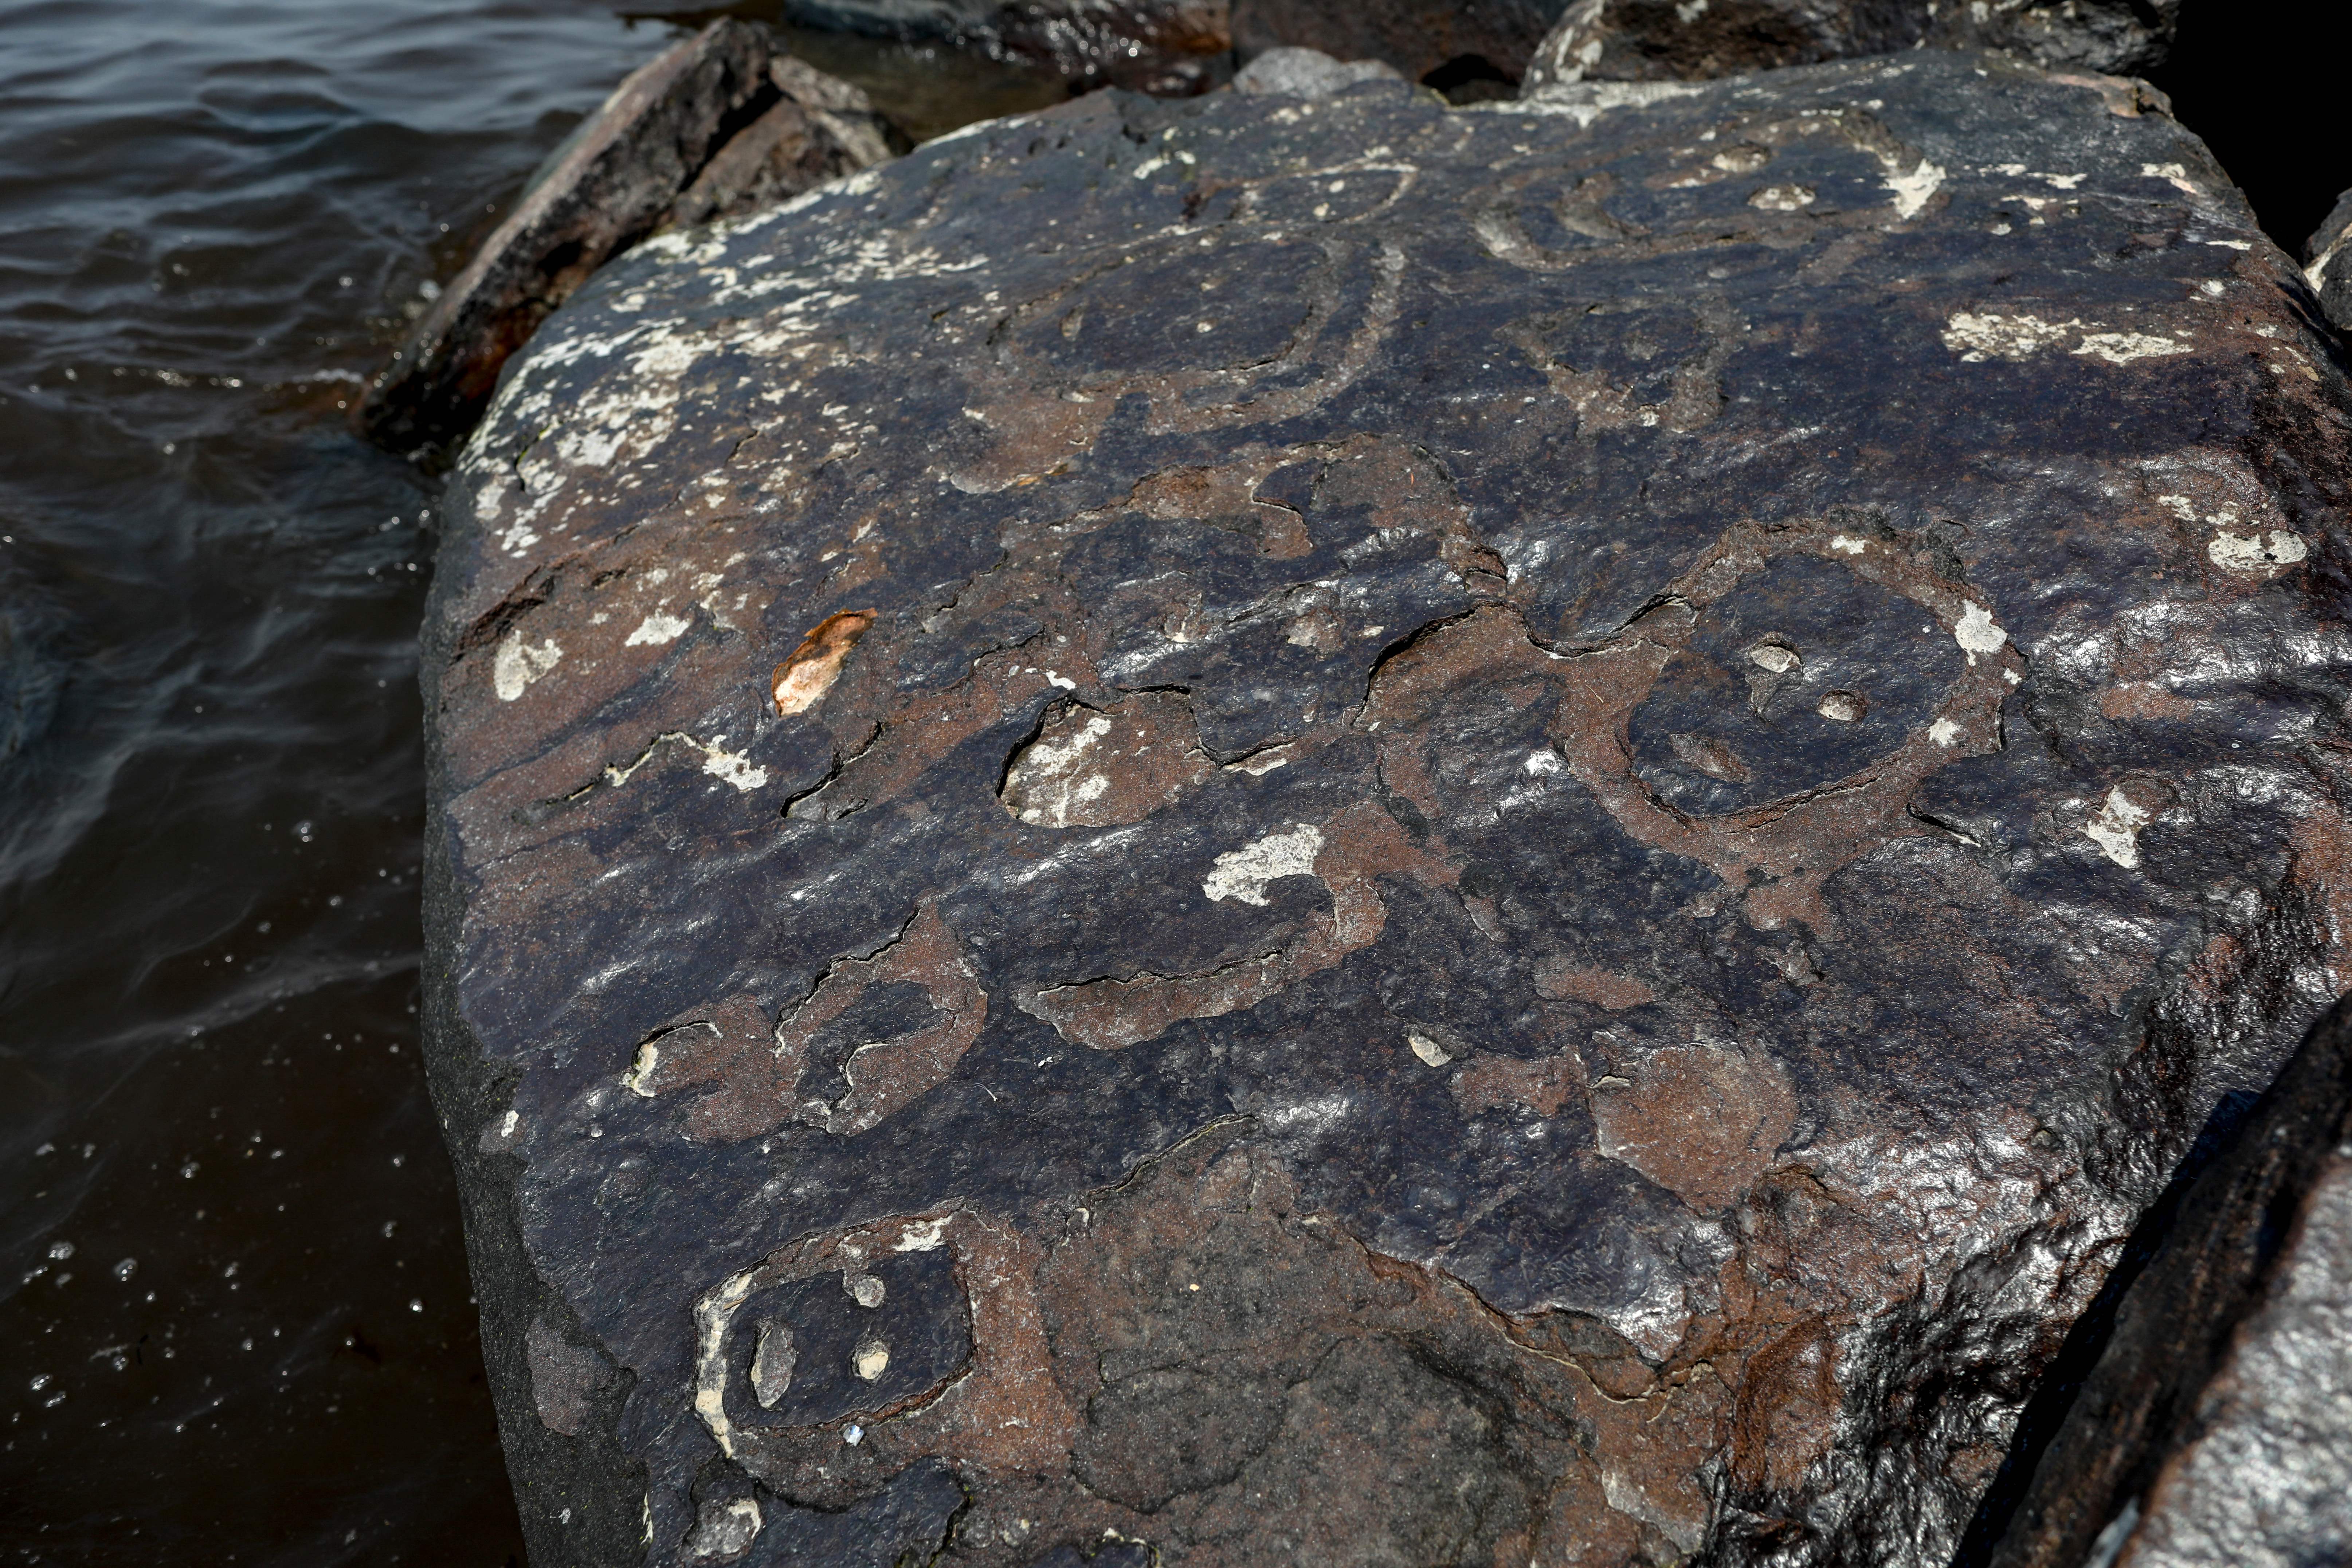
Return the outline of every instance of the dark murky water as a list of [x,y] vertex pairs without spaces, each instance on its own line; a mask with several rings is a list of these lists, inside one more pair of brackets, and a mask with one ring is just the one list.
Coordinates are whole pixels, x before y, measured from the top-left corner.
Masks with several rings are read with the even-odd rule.
[[[340,409],[421,301],[579,116],[677,29],[562,1],[310,0],[0,0],[0,1560],[63,1563],[503,1563],[520,1551],[480,1369],[454,1197],[416,1055],[420,750],[413,642],[429,567],[431,482],[348,437]],[[888,88],[924,133],[1053,95],[1017,71],[850,40],[805,39],[817,62]]]

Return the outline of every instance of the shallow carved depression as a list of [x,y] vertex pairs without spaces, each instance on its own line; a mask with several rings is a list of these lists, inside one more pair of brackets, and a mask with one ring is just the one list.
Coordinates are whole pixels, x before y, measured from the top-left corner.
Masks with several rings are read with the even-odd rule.
[[1631,752],[1638,775],[1664,801],[1686,812],[1713,815],[1742,809],[1828,784],[1861,771],[1933,722],[1937,702],[1965,666],[1953,637],[1918,605],[1827,561],[1779,556],[1705,612],[1630,720]]
[[750,1297],[732,1322],[728,1412],[731,1419],[744,1427],[813,1426],[890,1406],[930,1391],[968,1362],[971,1350],[970,1317],[949,1253],[941,1250],[887,1258],[802,1278]]

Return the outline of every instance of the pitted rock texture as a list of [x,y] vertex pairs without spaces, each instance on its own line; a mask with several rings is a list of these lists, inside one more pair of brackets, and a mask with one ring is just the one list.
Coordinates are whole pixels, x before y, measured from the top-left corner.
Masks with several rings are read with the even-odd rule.
[[1572,0],[1556,27],[1534,52],[1525,76],[1528,89],[1584,80],[1648,80],[1709,78],[1925,47],[2000,49],[2052,68],[2144,74],[2164,64],[2179,19],[2181,0],[2008,0],[1992,5],[1927,0]]
[[1222,83],[1229,70],[1232,44],[1231,0],[783,0],[782,17],[807,26],[915,40],[940,40],[1051,68],[1081,89],[1108,85],[1172,97],[1200,93]]
[[2171,1230],[2122,1300],[2114,1331],[1990,1560],[1998,1568],[2071,1568],[2086,1561],[2146,1568],[2281,1568],[2352,1561],[2352,1013],[2341,1007],[2320,1024],[2273,1086],[2236,1121],[2227,1148],[2189,1189]]
[[567,142],[422,319],[406,344],[364,390],[353,417],[368,438],[395,450],[411,451],[464,436],[488,402],[502,366],[544,319],[604,262],[651,233],[759,209],[890,156],[890,132],[859,89],[772,49],[765,34],[750,24],[722,18],[633,72]]
[[[742,222],[650,241],[601,273],[531,344],[456,470],[426,655],[434,741],[433,1059],[467,1189],[492,1360],[534,1550],[552,1562],[678,1562],[760,1517],[740,1561],[787,1561],[849,1510],[901,1508],[958,1562],[1368,1563],[1944,1563],[2005,1449],[2020,1403],[2214,1103],[2263,1084],[2345,982],[2346,381],[2301,283],[2189,134],[2114,83],[1931,50],[1723,83],[1578,87],[1533,102],[1455,110],[1399,82],[1328,97],[1091,98],[974,129]],[[523,1342],[540,1314],[581,1347],[535,1400]],[[942,1472],[968,1499],[952,1517],[920,1512]]]

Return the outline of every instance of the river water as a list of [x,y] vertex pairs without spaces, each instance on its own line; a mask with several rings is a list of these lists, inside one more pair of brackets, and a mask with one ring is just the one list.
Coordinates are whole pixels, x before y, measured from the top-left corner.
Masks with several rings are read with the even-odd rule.
[[[414,639],[430,564],[432,479],[351,438],[342,406],[541,159],[624,73],[677,36],[675,25],[560,1],[0,0],[0,1561],[84,1564],[504,1563],[520,1549],[483,1383],[453,1194],[416,1056],[420,751]],[[982,60],[801,34],[803,53],[871,87],[920,134],[1047,100],[1059,87]],[[2197,90],[2225,97],[2236,75],[2208,70]],[[2323,174],[2285,225],[2327,202]]]
[[[0,1561],[59,1563],[503,1563],[521,1550],[482,1377],[454,1197],[416,1054],[421,748],[414,641],[430,565],[432,479],[351,437],[342,407],[545,153],[677,27],[560,1],[0,0]],[[1059,92],[1020,72],[853,40],[803,38],[816,63],[877,79],[923,134]]]

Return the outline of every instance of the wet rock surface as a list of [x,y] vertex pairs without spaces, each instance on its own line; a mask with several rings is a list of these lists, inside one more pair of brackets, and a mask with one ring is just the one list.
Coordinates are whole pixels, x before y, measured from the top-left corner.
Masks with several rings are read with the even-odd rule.
[[1925,47],[1999,49],[2053,68],[2145,74],[2164,62],[2180,13],[2179,0],[2076,0],[1988,5],[1904,0],[1889,5],[1842,0],[1574,0],[1532,57],[1525,76],[1529,88],[1587,79],[1644,80],[1709,78]]
[[765,34],[749,24],[721,19],[632,73],[541,172],[515,211],[488,237],[468,266],[438,294],[407,344],[365,389],[354,416],[360,429],[380,445],[408,451],[464,436],[487,405],[505,363],[547,316],[602,265],[649,234],[756,210],[890,156],[890,132],[858,89],[772,49]]
[[1452,110],[1402,84],[1158,102],[1113,93],[966,132],[731,226],[649,240],[592,280],[523,355],[456,472],[425,657],[434,744],[432,1065],[464,1182],[493,1375],[535,1552],[560,1562],[817,1561],[853,1516],[970,1562],[1946,1562],[2047,1362],[2215,1104],[2262,1089],[2343,984],[2346,380],[2303,285],[2194,141],[2126,83],[1926,50],[1719,84],[1579,84],[1517,104]]
[[2188,1191],[2168,1237],[2123,1298],[2113,1334],[1990,1562],[2006,1568],[2096,1563],[2152,1565],[2295,1564],[2352,1561],[2352,1019],[2340,1008],[2321,1024],[2274,1085],[2231,1128],[2229,1145]]

